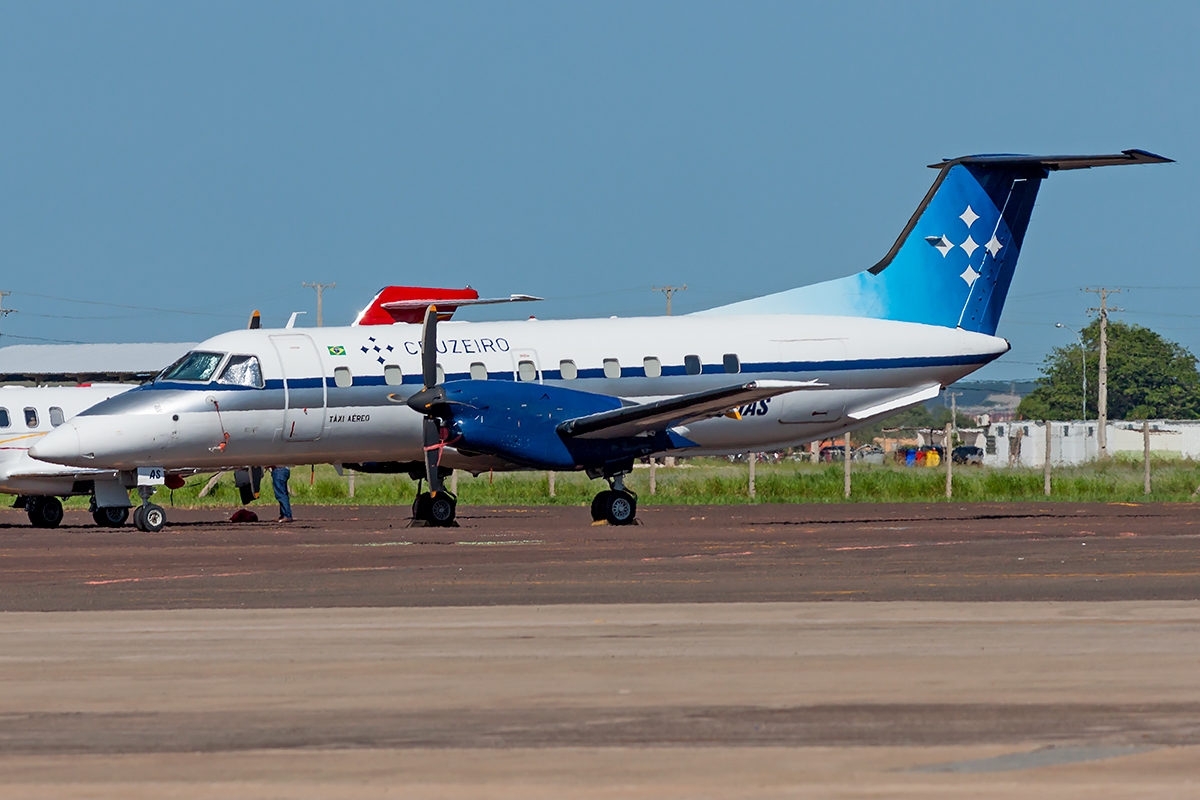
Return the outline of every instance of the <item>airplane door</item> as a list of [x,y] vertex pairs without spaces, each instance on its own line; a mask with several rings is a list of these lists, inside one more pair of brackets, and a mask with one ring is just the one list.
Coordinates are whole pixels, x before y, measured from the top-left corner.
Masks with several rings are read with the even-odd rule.
[[326,384],[323,365],[313,339],[305,334],[282,334],[269,336],[280,360],[284,377],[285,397],[285,409],[283,435],[285,441],[312,441],[320,438],[324,429],[326,400]]
[[841,369],[846,359],[845,340],[834,338],[784,340],[779,341],[780,360],[792,369],[799,370],[796,377],[806,379],[816,377],[821,383],[830,384],[830,389],[802,390],[783,395],[779,423],[794,425],[821,426],[841,419],[845,409],[845,392],[837,390]]

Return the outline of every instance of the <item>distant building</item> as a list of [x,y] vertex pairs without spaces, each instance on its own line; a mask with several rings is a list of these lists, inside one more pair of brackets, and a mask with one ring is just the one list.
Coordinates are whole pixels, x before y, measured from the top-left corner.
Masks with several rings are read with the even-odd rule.
[[0,348],[0,382],[45,384],[52,383],[146,382],[193,347],[194,343],[128,343],[124,344],[76,344],[12,345]]
[[[991,423],[972,443],[984,449],[984,465],[997,467],[1042,467],[1045,460],[1045,423],[1038,421],[1005,421]],[[1099,453],[1096,420],[1088,421],[1053,421],[1048,423],[1051,427],[1051,464],[1066,466],[1097,460]],[[1181,458],[1200,459],[1200,420],[1150,420],[1151,438],[1151,452]],[[1141,421],[1110,421],[1107,426],[1108,454],[1113,457],[1128,454],[1140,459],[1143,453],[1144,441]]]

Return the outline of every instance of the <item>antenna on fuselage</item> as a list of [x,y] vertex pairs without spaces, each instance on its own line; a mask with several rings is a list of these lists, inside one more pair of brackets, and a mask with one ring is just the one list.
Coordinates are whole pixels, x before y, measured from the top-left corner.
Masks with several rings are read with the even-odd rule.
[[292,313],[287,324],[285,326],[286,329],[290,329],[294,327],[298,316],[302,314],[306,314],[306,311],[297,311]]

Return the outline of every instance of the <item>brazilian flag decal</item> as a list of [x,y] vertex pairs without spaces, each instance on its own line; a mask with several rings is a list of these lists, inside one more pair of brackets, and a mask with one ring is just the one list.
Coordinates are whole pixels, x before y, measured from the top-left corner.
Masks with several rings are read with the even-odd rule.
[[344,346],[338,345],[336,346],[328,346],[329,355],[334,356],[344,356],[347,354]]

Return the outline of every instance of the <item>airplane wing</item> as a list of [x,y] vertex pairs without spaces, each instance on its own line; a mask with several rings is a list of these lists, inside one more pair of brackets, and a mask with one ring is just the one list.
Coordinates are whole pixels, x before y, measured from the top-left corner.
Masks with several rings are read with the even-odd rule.
[[119,476],[116,470],[103,470],[75,469],[67,467],[57,467],[47,464],[46,468],[17,470],[5,474],[5,480],[28,479],[67,479],[78,480],[115,479]]
[[588,415],[565,421],[557,426],[558,433],[565,437],[588,439],[602,439],[626,437],[657,431],[702,419],[721,415],[741,405],[793,391],[826,386],[814,380],[805,382],[775,381],[757,381],[693,393],[637,405],[632,405]]

